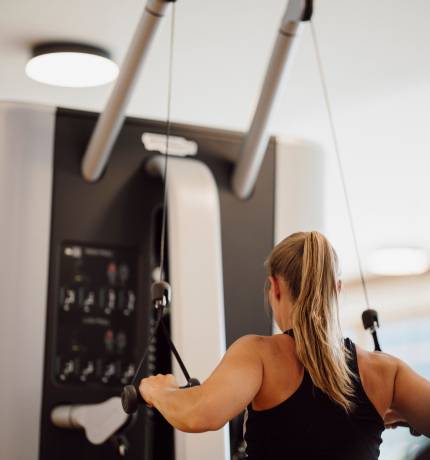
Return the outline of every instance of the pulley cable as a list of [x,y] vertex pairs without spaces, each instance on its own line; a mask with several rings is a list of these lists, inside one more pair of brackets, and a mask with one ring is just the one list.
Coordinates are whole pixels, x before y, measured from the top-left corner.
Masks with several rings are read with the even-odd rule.
[[355,229],[354,220],[351,208],[342,160],[341,158],[337,132],[335,128],[335,124],[328,93],[328,88],[322,63],[321,54],[319,48],[316,31],[312,20],[311,18],[310,23],[312,39],[315,52],[318,70],[322,87],[326,109],[329,121],[331,134],[333,145],[337,160],[339,173],[343,190],[346,207],[356,255],[365,302],[368,309],[370,308],[369,297],[360,254],[357,235]]
[[160,248],[160,265],[159,282],[163,281],[165,278],[165,245],[167,217],[167,176],[168,168],[169,146],[171,127],[171,106],[172,94],[173,72],[174,50],[175,29],[176,19],[176,4],[173,2],[172,9],[170,31],[169,49],[168,70],[167,106],[166,123],[166,137],[164,157],[164,168],[163,177],[164,181],[163,190],[163,201],[162,222]]
[[369,296],[359,248],[357,234],[355,229],[354,220],[350,203],[349,195],[341,156],[338,138],[328,92],[328,87],[322,63],[322,60],[315,27],[311,18],[310,23],[312,40],[319,74],[324,97],[325,105],[329,121],[331,136],[336,157],[347,211],[348,219],[350,225],[361,282],[363,292],[367,309],[362,312],[362,320],[364,328],[370,330],[376,351],[382,351],[377,336],[377,331],[379,327],[378,315],[376,310],[370,308]]
[[165,280],[166,265],[165,248],[167,221],[167,181],[169,150],[169,144],[171,128],[171,108],[173,73],[174,47],[175,39],[175,27],[176,19],[175,0],[169,0],[173,3],[172,8],[170,29],[168,75],[167,104],[166,129],[166,139],[164,157],[163,179],[164,183],[163,188],[163,199],[162,222],[160,241],[159,281],[152,284],[151,289],[151,299],[156,312],[156,319],[153,324],[147,346],[140,361],[135,374],[130,384],[124,387],[121,396],[122,405],[125,412],[129,414],[133,414],[137,411],[139,404],[143,403],[144,401],[139,392],[138,388],[140,381],[144,376],[144,364],[148,355],[150,348],[161,324],[162,332],[187,381],[186,385],[180,388],[187,388],[201,384],[197,379],[191,378],[176,348],[171,339],[166,326],[163,321],[165,310],[169,305],[171,301],[171,287]]
[[[164,259],[166,226],[167,215],[166,211],[167,205],[167,182],[168,160],[169,141],[171,126],[171,110],[173,67],[173,53],[174,43],[175,21],[175,10],[176,4],[173,2],[172,7],[170,27],[168,66],[167,99],[166,124],[166,137],[164,157],[163,179],[163,198],[162,221],[160,243],[159,282],[164,281],[164,267],[165,263]],[[144,363],[149,351],[149,347],[153,342],[163,317],[164,312],[164,308],[157,308],[157,315],[148,341],[148,345],[140,361],[136,372],[131,383],[134,385],[141,376]]]
[[[378,340],[377,331],[379,327],[378,315],[376,310],[370,308],[367,286],[362,265],[356,232],[346,182],[343,165],[341,158],[339,144],[332,111],[328,94],[328,88],[323,68],[320,50],[319,49],[316,31],[311,18],[310,23],[312,39],[316,57],[317,65],[324,96],[325,104],[328,116],[330,127],[332,140],[337,159],[338,167],[345,199],[351,231],[353,238],[354,244],[360,275],[362,286],[367,308],[362,314],[362,320],[365,330],[369,329],[373,339],[375,351],[382,351]],[[412,436],[420,436],[420,434],[407,423],[401,422],[396,425],[401,426],[408,427]]]
[[143,370],[143,366],[145,362],[150,349],[150,346],[153,342],[157,331],[162,320],[163,313],[164,313],[162,308],[157,309],[157,317],[153,325],[150,337],[148,341],[148,345],[145,350],[139,363],[138,367],[134,376],[131,382],[131,385],[135,385],[139,383],[137,380],[141,378]]

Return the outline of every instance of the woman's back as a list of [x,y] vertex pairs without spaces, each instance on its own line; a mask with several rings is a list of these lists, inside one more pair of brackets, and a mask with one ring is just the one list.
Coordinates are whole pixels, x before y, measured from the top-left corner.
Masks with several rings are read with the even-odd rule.
[[248,408],[245,439],[250,460],[289,458],[305,458],[356,459],[365,460],[378,458],[381,433],[384,429],[383,416],[391,405],[396,367],[391,357],[381,354],[369,353],[359,349],[357,357],[353,343],[346,340],[346,344],[350,349],[352,357],[348,364],[351,370],[360,377],[354,383],[356,408],[349,416],[342,407],[313,385],[310,375],[305,371],[296,355],[294,340],[286,335],[277,335],[272,337],[261,338],[261,347],[259,347],[264,368],[263,382],[260,390]]
[[[381,433],[385,425],[394,426],[399,422],[406,422],[419,432],[430,437],[430,382],[416,373],[399,359],[380,353],[370,353],[357,348],[348,340],[343,344],[338,311],[338,295],[341,289],[337,256],[327,239],[319,232],[297,232],[277,244],[265,262],[268,276],[265,291],[266,302],[270,305],[275,321],[281,329],[294,331],[294,338],[287,335],[265,337],[250,335],[242,337],[232,344],[215,370],[200,386],[177,392],[169,388],[160,392],[152,381],[164,380],[164,376],[151,377],[141,390],[142,397],[150,404],[155,400],[155,406],[175,427],[184,431],[199,432],[218,430],[247,408],[248,415],[245,436],[250,460],[307,459],[324,459],[373,460],[378,457]],[[346,345],[351,353],[345,353]]]

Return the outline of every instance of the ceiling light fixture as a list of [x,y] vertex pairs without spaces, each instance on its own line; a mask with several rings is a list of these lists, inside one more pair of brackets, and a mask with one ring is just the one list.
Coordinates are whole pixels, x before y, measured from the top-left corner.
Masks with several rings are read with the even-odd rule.
[[90,45],[77,43],[70,43],[53,42],[36,45],[32,50],[32,57],[28,62],[25,69],[27,76],[39,82],[57,86],[68,87],[89,87],[102,85],[112,81],[118,76],[118,66],[111,60],[109,52],[101,48]]
[[422,274],[428,271],[430,267],[429,255],[427,251],[421,248],[401,247],[383,248],[375,250],[370,256],[368,260],[368,267],[371,272],[378,275],[389,276],[402,276]]

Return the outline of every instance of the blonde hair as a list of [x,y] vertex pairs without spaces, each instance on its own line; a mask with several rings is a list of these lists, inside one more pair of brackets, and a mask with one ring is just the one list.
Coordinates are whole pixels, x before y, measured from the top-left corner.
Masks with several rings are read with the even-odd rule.
[[313,384],[344,408],[346,412],[350,412],[354,406],[351,400],[354,394],[352,379],[354,375],[347,365],[348,352],[344,344],[340,327],[338,312],[337,284],[339,271],[337,255],[328,240],[318,231],[294,233],[274,247],[265,263],[269,276],[281,277],[287,283],[293,302],[291,318],[297,354],[299,359],[311,377]]

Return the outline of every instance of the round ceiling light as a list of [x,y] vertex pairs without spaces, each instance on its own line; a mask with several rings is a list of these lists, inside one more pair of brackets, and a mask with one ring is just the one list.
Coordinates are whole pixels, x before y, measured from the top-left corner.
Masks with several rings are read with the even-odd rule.
[[370,256],[368,260],[368,267],[371,272],[378,275],[389,276],[402,276],[422,274],[428,271],[430,267],[430,262],[428,252],[425,250],[420,248],[400,247],[395,248],[383,248],[375,250]]
[[118,66],[111,60],[110,55],[106,50],[94,46],[75,43],[45,43],[35,46],[33,49],[32,57],[27,64],[25,70],[27,75],[34,80],[51,85],[66,87],[89,87],[101,85],[111,82],[118,76]]

